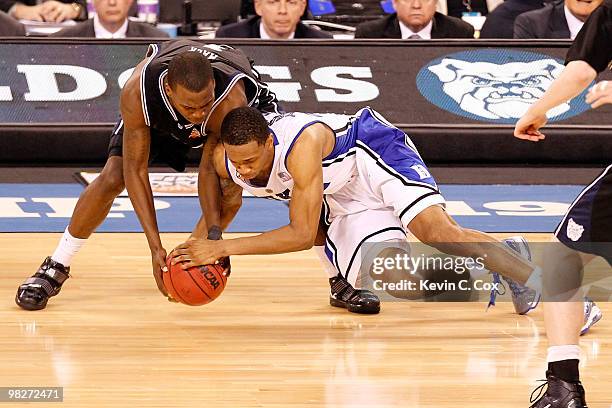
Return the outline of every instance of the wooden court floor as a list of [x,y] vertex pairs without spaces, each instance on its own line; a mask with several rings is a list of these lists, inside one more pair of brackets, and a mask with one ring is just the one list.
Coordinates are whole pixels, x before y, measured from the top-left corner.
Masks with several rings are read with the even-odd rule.
[[[529,407],[529,394],[544,374],[546,345],[540,308],[529,316],[514,316],[511,303],[502,303],[485,313],[485,303],[385,303],[379,316],[359,316],[328,306],[328,283],[312,251],[286,255],[232,258],[233,272],[224,295],[212,304],[198,308],[169,303],[158,293],[150,271],[150,260],[144,234],[95,234],[72,264],[72,278],[44,312],[21,311],[13,302],[16,288],[54,248],[60,234],[0,234],[3,259],[0,284],[0,386],[64,386],[64,403],[38,403],[35,407],[368,407],[423,407],[432,408],[485,407]],[[590,408],[612,407],[612,305],[600,304],[605,317],[582,341],[582,371]],[[185,239],[187,234],[164,234],[163,239],[168,249]],[[0,403],[0,408],[24,406],[28,404]]]

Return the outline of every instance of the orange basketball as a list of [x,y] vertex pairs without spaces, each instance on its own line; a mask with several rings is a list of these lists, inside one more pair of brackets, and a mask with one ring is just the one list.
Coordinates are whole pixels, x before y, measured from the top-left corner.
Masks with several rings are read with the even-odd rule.
[[186,270],[182,269],[180,264],[173,265],[167,260],[168,272],[163,274],[163,278],[164,284],[170,296],[181,303],[192,306],[200,306],[211,302],[219,296],[223,291],[227,281],[227,277],[223,275],[224,269],[221,265],[208,265],[193,267]]

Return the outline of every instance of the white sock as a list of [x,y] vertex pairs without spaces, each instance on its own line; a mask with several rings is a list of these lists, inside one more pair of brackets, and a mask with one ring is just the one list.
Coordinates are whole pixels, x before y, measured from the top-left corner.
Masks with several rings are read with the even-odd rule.
[[566,360],[570,360],[574,359],[576,360],[580,360],[580,347],[577,345],[564,345],[560,346],[552,346],[548,348],[547,362],[554,362]]
[[533,289],[539,292],[542,292],[542,277],[543,273],[541,268],[539,267],[535,267],[525,284],[528,288]]
[[322,264],[329,277],[332,278],[338,275],[338,272],[334,266],[330,261],[325,253],[325,246],[314,246],[314,249]]
[[73,237],[69,232],[68,227],[67,227],[64,232],[56,249],[51,258],[56,262],[60,263],[66,267],[70,266],[72,258],[76,255],[87,240],[88,239],[81,239]]

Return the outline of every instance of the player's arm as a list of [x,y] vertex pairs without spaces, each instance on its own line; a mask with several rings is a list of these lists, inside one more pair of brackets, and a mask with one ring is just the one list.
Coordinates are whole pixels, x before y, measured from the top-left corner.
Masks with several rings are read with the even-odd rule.
[[558,77],[553,82],[540,100],[533,104],[521,119],[517,122],[514,133],[515,137],[528,140],[535,141],[544,139],[544,135],[538,130],[547,123],[546,113],[551,109],[573,98],[582,92],[596,77],[598,73],[585,61],[577,60],[569,63]]
[[[225,164],[225,151],[222,144],[218,143],[213,153],[213,161],[214,169],[223,188],[223,192],[221,200],[223,209],[220,221],[220,229],[224,231],[234,218],[242,204],[242,188],[233,181],[228,173]],[[203,213],[196,228],[206,232],[206,221]]]
[[132,76],[126,83],[121,93],[120,104],[121,113],[124,123],[123,146],[123,167],[124,181],[131,201],[147,239],[151,251],[153,271],[159,290],[167,296],[161,276],[161,271],[167,270],[165,262],[166,252],[162,245],[159,234],[153,200],[153,196],[148,175],[148,163],[151,139],[150,134],[150,128],[146,125],[141,106],[139,82],[140,77],[139,73],[142,68],[142,62]]
[[563,70],[559,77],[555,79],[548,89],[540,99],[539,101],[532,105],[529,111],[535,114],[544,114],[553,108],[573,98],[582,92],[596,77],[597,73],[586,61],[571,61]]
[[191,241],[181,245],[175,251],[177,255],[172,262],[185,262],[184,267],[211,263],[222,257],[235,255],[271,254],[292,252],[309,249],[313,246],[317,233],[323,194],[322,158],[326,134],[331,131],[322,124],[315,124],[304,130],[295,145],[288,158],[287,167],[294,180],[294,186],[289,208],[290,223],[282,227],[256,236],[218,241],[203,240]]
[[199,167],[198,188],[198,194],[203,216],[192,233],[192,238],[204,238],[211,232],[210,238],[216,238],[223,229],[224,220],[227,221],[226,212],[235,214],[241,204],[241,198],[239,201],[233,197],[224,197],[218,175],[214,167],[214,153],[219,140],[219,135],[222,122],[228,112],[238,107],[246,106],[247,102],[243,83],[239,80],[232,88],[226,97],[213,111],[207,123],[207,141],[204,147]]

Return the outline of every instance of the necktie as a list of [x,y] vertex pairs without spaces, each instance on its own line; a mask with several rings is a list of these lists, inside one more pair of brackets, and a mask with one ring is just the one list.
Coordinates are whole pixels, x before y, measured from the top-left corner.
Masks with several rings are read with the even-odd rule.
[[417,34],[413,34],[409,36],[408,39],[421,39],[423,38],[419,35]]

